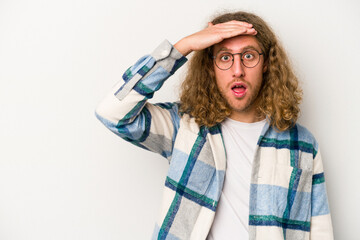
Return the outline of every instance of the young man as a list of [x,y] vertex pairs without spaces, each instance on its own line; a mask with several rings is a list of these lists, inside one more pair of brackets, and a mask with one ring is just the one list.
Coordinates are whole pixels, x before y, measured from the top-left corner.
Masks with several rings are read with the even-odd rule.
[[[215,19],[205,29],[184,38],[174,45],[165,41],[150,55],[143,57],[123,74],[123,79],[100,104],[96,111],[97,117],[112,131],[124,139],[138,146],[158,153],[169,160],[170,165],[165,184],[162,210],[153,235],[153,239],[268,239],[294,239],[328,240],[333,239],[331,221],[326,193],[322,161],[317,142],[308,130],[296,123],[298,117],[301,92],[286,55],[272,31],[262,19],[255,15],[243,12],[223,14]],[[186,55],[195,50],[190,62],[187,76],[183,84],[179,103],[169,103],[151,104],[147,102],[162,85],[164,81],[186,62]]]

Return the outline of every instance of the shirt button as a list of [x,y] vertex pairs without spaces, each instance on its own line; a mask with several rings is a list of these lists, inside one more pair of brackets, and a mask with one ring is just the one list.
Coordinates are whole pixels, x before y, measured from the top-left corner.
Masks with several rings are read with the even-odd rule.
[[168,51],[164,50],[163,52],[162,50],[161,56],[163,57],[167,57],[168,53]]

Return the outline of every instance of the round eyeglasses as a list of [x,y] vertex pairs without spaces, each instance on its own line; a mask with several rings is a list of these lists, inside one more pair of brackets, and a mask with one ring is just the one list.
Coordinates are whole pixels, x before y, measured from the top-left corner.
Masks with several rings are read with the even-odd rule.
[[248,68],[252,68],[256,66],[260,61],[260,55],[263,55],[263,53],[259,53],[257,50],[253,49],[249,49],[247,50],[246,50],[241,53],[233,53],[221,51],[216,54],[216,56],[212,56],[212,57],[215,61],[216,66],[220,69],[223,70],[227,70],[231,68],[234,63],[234,56],[236,55],[240,55],[240,58],[243,65]]

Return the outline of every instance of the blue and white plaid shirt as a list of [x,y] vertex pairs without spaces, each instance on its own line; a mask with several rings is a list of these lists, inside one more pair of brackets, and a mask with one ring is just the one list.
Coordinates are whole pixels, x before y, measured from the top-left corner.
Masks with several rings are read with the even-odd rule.
[[[179,103],[169,103],[151,104],[147,102],[162,85],[167,78],[186,62],[186,58],[179,53],[168,41],[164,41],[152,54],[142,58],[125,72],[121,81],[116,84],[108,96],[101,102],[96,110],[96,116],[106,127],[122,138],[140,147],[160,154],[168,160],[170,164],[164,188],[162,211],[156,224],[152,239],[206,239],[212,224],[217,206],[222,190],[226,168],[226,155],[219,124],[213,127],[199,127],[188,114],[178,115]],[[284,239],[291,240],[333,240],[332,226],[326,191],[322,162],[318,144],[312,134],[305,128],[298,124],[286,131],[278,132],[266,122],[259,139],[252,168],[249,217],[249,239],[254,240]]]

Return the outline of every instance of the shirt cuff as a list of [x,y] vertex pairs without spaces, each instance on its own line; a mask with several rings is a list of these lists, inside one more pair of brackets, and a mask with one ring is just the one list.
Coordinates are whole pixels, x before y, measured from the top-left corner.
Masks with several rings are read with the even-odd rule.
[[187,61],[186,57],[183,56],[168,40],[164,40],[152,53],[151,55],[156,61],[156,63],[167,71],[172,74],[174,72],[180,67]]

